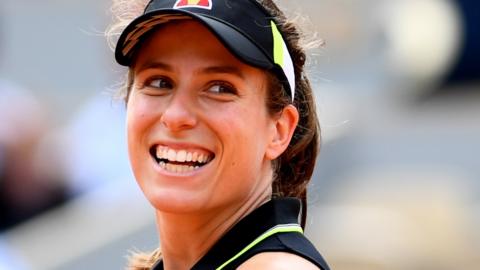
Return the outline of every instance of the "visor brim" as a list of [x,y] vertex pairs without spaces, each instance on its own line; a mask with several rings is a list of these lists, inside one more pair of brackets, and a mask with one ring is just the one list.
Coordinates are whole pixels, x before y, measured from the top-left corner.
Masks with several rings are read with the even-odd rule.
[[[201,23],[211,31],[224,45],[230,52],[242,61],[254,66],[267,69],[271,69],[274,67],[273,60],[268,57],[253,41],[239,31],[233,26],[226,22],[222,21],[200,14],[196,14],[185,10],[171,9],[162,9],[142,15],[130,23],[125,29],[119,39],[115,51],[115,56],[116,60],[120,65],[131,66],[133,60],[132,57],[139,48],[139,44],[150,34],[161,25],[163,25],[169,21],[167,17],[173,15],[185,15]],[[154,22],[158,19],[158,23]]]

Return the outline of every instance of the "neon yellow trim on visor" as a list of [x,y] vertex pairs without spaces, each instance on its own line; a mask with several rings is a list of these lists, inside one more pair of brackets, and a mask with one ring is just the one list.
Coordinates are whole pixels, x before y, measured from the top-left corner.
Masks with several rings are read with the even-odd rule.
[[258,237],[252,242],[244,248],[238,253],[230,259],[217,268],[216,269],[216,270],[220,270],[224,268],[229,264],[235,260],[249,250],[262,241],[271,236],[278,233],[292,232],[296,232],[303,233],[303,229],[297,224],[282,224],[274,227],[270,229]]
[[276,25],[273,21],[271,21],[271,25],[273,37],[273,41],[274,59],[275,63],[279,65],[283,68],[284,66],[284,53],[283,48],[284,50],[283,42],[283,38]]
[[292,101],[294,100],[295,94],[295,77],[293,61],[283,38],[275,23],[271,20],[271,26],[273,38],[273,50],[274,62],[282,68],[282,70],[286,77],[290,88]]

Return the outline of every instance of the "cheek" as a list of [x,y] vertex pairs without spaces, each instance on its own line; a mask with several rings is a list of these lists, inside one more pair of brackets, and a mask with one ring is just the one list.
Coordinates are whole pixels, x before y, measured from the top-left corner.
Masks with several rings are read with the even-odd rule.
[[153,112],[147,108],[151,107],[148,103],[132,94],[127,105],[127,119],[126,117],[127,125],[127,134],[130,136],[135,136],[145,128],[147,127],[152,120],[153,116]]
[[251,108],[259,108],[254,106],[236,108],[236,110],[227,110],[222,113],[222,120],[218,120],[218,126],[221,127],[218,131],[219,133],[223,134],[223,138],[227,152],[232,153],[237,157],[236,162],[230,162],[232,167],[239,166],[244,166],[251,163],[258,164],[264,157],[266,146],[270,138],[271,129],[265,111],[260,109],[256,110]]
[[137,149],[141,145],[144,140],[148,130],[154,121],[154,115],[151,110],[148,110],[149,107],[147,103],[138,98],[135,98],[135,96],[131,96],[127,106],[126,129],[127,134],[128,144],[129,151],[133,151]]
[[149,155],[147,141],[150,129],[155,117],[154,113],[148,109],[150,105],[146,101],[141,99],[141,97],[136,97],[135,95],[131,95],[127,104],[126,127],[128,150],[129,160],[135,177],[141,187],[146,184],[145,180],[148,179],[148,170],[146,170],[148,162],[146,162],[150,157]]
[[134,107],[129,107],[127,110],[127,116],[126,120],[127,134],[129,137],[134,136],[140,131],[142,126],[145,126],[146,122],[146,114]]

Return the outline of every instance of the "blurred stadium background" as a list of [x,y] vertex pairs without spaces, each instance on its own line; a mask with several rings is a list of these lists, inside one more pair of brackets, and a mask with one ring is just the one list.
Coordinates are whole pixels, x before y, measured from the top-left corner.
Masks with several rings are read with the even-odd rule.
[[[480,83],[480,3],[474,0],[283,0],[290,13],[310,17],[303,24],[327,42],[324,48],[312,51],[310,70],[315,89],[323,133],[323,145],[310,190],[310,211],[307,233],[335,270],[390,269],[451,269],[474,270],[480,267]],[[102,33],[110,21],[109,0],[34,1],[30,0],[1,0],[0,5],[0,270],[61,269],[123,269],[129,249],[150,250],[158,244],[152,211],[135,184],[128,165],[124,134],[124,108],[122,102],[112,99],[112,92],[121,80],[125,70],[115,65]]]

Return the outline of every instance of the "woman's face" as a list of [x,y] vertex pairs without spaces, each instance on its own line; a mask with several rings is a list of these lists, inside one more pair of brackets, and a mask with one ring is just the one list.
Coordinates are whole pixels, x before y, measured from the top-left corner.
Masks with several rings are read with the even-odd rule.
[[241,203],[250,198],[270,192],[271,180],[270,161],[278,156],[271,146],[276,137],[277,121],[267,113],[265,96],[267,83],[266,72],[240,62],[202,25],[192,20],[180,21],[159,29],[143,44],[133,65],[134,80],[127,106],[127,124],[129,155],[135,176],[146,197],[158,210],[175,213],[208,210],[234,203]]

